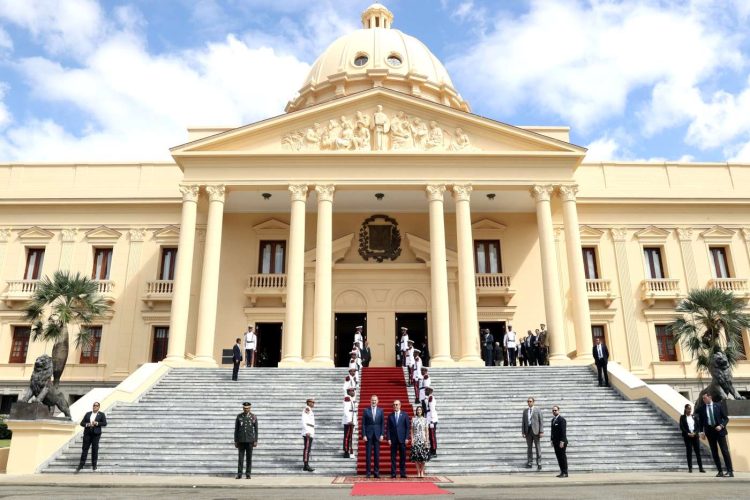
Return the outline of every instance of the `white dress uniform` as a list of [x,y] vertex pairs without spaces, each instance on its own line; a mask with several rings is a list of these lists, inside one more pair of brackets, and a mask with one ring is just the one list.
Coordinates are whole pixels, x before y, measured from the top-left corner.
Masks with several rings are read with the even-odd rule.
[[348,396],[348,390],[353,388],[356,392],[357,384],[356,379],[356,375],[352,376],[353,375],[347,375],[344,382],[343,387],[343,392],[344,396]]
[[415,403],[419,403],[419,390],[421,382],[422,377],[421,370],[422,366],[422,362],[420,357],[416,357],[412,374],[412,379],[414,391],[414,397]]
[[350,455],[353,453],[352,442],[352,438],[356,422],[356,411],[354,399],[348,395],[344,397],[343,404],[343,410],[342,423],[344,432],[343,441],[343,450],[345,454]]
[[400,349],[402,352],[407,350],[408,348],[408,343],[409,337],[407,333],[403,334],[400,340]]
[[406,350],[406,366],[411,368],[414,367],[415,362],[414,357],[414,350],[413,345],[412,347],[408,347]]
[[427,406],[426,419],[428,426],[428,430],[430,445],[430,454],[437,457],[437,439],[438,417],[438,413],[436,407],[436,400],[434,394],[427,397]]
[[423,402],[427,399],[426,390],[427,387],[431,387],[431,379],[428,373],[425,376],[421,378],[419,389],[419,398],[421,404]]
[[356,358],[354,359],[350,359],[348,367],[350,368],[348,369],[354,369],[356,370],[355,379],[356,385],[359,386],[360,380],[360,371],[362,367],[361,359],[360,358]]
[[354,340],[354,342],[357,346],[360,351],[363,347],[363,335],[359,332],[361,331],[355,331]]
[[309,465],[309,461],[313,439],[315,435],[315,418],[313,409],[306,405],[306,406],[302,413],[301,421],[302,427],[301,432],[304,441],[303,456],[304,470],[309,471],[314,471]]

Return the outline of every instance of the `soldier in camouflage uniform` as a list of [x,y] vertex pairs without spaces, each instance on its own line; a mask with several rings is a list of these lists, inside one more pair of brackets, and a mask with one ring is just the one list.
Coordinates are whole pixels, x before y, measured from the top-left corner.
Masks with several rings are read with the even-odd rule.
[[246,456],[246,472],[245,478],[251,479],[252,459],[252,452],[254,447],[257,446],[258,432],[258,427],[257,418],[251,411],[251,402],[243,402],[243,412],[237,415],[235,423],[234,440],[235,446],[238,450],[238,469],[236,479],[240,479],[242,474],[243,466],[243,456]]

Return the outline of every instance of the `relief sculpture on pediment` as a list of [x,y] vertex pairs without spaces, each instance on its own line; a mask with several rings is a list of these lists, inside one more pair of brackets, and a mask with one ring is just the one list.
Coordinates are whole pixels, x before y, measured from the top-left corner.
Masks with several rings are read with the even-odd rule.
[[327,124],[316,123],[305,129],[293,131],[284,135],[281,140],[281,144],[284,149],[292,151],[462,151],[478,150],[472,144],[469,135],[460,127],[453,132],[446,131],[435,119],[427,121],[420,117],[408,115],[405,111],[399,111],[390,117],[383,109],[379,104],[371,115],[359,110],[351,117],[343,115],[337,119],[330,119]]

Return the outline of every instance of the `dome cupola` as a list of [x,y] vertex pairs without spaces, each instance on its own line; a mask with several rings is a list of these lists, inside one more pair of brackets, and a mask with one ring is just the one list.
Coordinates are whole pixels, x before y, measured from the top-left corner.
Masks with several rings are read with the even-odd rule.
[[315,61],[296,98],[289,102],[286,108],[287,113],[372,88],[384,87],[469,112],[469,105],[455,89],[446,69],[443,65],[421,41],[392,27],[394,16],[384,5],[375,2],[361,14],[362,28],[337,39]]

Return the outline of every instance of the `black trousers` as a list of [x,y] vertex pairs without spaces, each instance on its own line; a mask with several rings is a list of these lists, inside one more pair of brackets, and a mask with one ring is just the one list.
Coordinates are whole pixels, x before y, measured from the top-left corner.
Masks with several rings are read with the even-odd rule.
[[303,436],[304,441],[303,456],[303,463],[308,464],[310,457],[312,444],[313,442],[313,437],[309,436]]
[[353,453],[352,442],[353,431],[354,425],[352,424],[343,424],[344,431],[343,442],[343,453]]
[[604,385],[609,386],[608,374],[607,367],[608,361],[603,359],[601,360],[596,360],[597,371],[598,377],[598,382],[600,386],[604,384]]
[[539,361],[539,352],[537,348],[532,347],[532,348],[527,349],[527,353],[528,363],[529,366],[536,366],[540,364]]
[[237,381],[238,379],[238,374],[241,362],[241,360],[233,360],[233,365],[232,380]]
[[493,350],[492,346],[488,347],[485,347],[483,351],[484,351],[484,356],[485,366],[492,366],[493,364]]
[[246,367],[251,367],[253,358],[254,349],[245,349],[246,357]]
[[546,346],[544,347],[539,348],[538,360],[538,364],[541,365],[547,365],[549,364],[548,355],[548,349]]
[[508,361],[510,366],[516,366],[516,360],[517,352],[516,348],[509,348],[508,351]]
[[719,448],[721,451],[727,472],[733,472],[732,462],[727,443],[726,436],[721,436],[714,430],[707,430],[705,434],[708,440],[714,462],[718,471],[722,473],[721,461],[719,457]]
[[79,464],[81,468],[84,466],[88,455],[89,448],[91,448],[91,462],[93,467],[97,467],[99,444],[101,434],[95,434],[92,432],[84,432],[83,439],[82,451]]
[[566,452],[567,448],[567,444],[562,448],[560,447],[559,442],[553,442],[553,446],[556,457],[561,473],[568,474],[568,466]]
[[700,441],[697,433],[693,438],[683,436],[684,441],[686,449],[687,462],[689,470],[692,471],[692,459],[693,451],[695,451],[696,458],[699,469],[703,469],[700,446]]
[[433,422],[428,430],[429,430],[430,453],[437,453],[437,434],[438,422]]
[[391,450],[391,476],[394,477],[396,476],[396,457],[397,451],[399,454],[399,468],[401,476],[406,476],[406,447],[405,442],[399,443],[392,441],[390,446]]
[[253,443],[247,442],[239,442],[238,445],[238,465],[237,474],[240,475],[243,473],[243,461],[246,456],[246,471],[245,473],[247,476],[251,475],[252,469],[252,461]]

